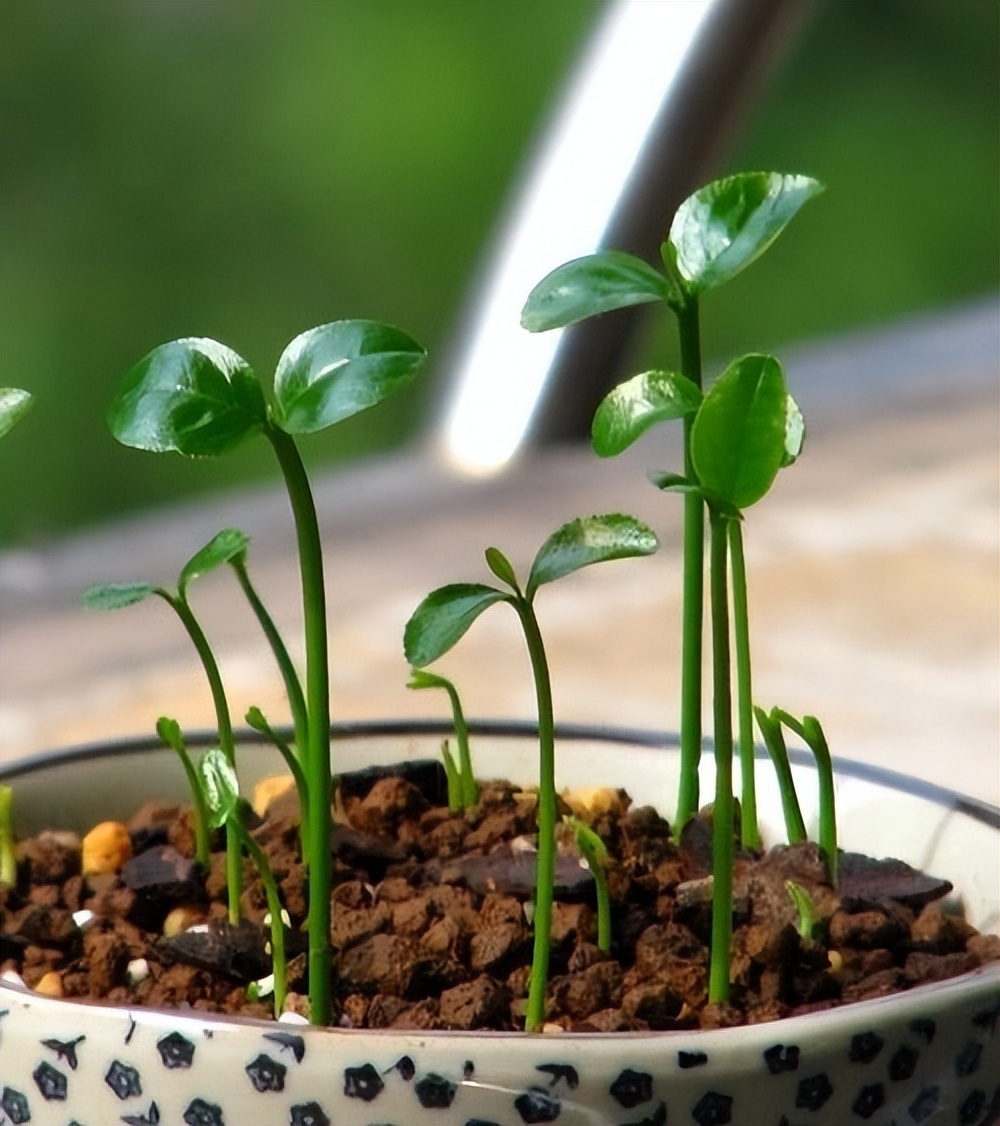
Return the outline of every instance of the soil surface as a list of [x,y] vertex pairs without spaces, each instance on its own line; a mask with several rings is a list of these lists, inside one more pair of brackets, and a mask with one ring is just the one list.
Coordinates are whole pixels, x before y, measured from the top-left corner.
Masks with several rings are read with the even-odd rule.
[[[598,949],[595,882],[578,855],[569,829],[560,839],[546,1020],[576,1032],[681,1029],[757,1023],[879,996],[960,974],[1000,957],[1000,938],[977,933],[946,900],[951,885],[897,862],[841,853],[838,889],[831,887],[824,858],[815,843],[775,847],[765,854],[738,853],[735,870],[731,1001],[723,1006],[707,1004],[711,836],[709,814],[701,814],[675,839],[669,824],[650,807],[633,807],[624,791],[600,791],[572,809],[598,832],[608,847],[613,942],[609,953]],[[475,809],[450,814],[438,764],[413,764],[401,775],[367,771],[343,778],[335,807],[333,925],[336,1022],[345,1027],[470,1030],[523,1028],[532,943],[530,916],[534,863],[535,795],[501,781],[485,784]],[[227,924],[223,840],[218,839],[207,874],[195,865],[191,810],[155,801],[138,810],[127,826],[132,856],[106,875],[81,875],[81,840],[71,832],[50,831],[19,843],[17,887],[0,890],[0,970],[17,972],[30,988],[61,996],[272,1017],[272,999],[249,1000],[248,985],[270,973],[265,897],[254,866],[245,860],[241,925]],[[293,791],[274,798],[252,832],[268,856],[288,915],[289,1008],[304,1010],[307,989],[305,948],[306,876],[298,850],[298,813]],[[785,883],[790,880],[802,886],[814,905],[815,926],[805,938]]]

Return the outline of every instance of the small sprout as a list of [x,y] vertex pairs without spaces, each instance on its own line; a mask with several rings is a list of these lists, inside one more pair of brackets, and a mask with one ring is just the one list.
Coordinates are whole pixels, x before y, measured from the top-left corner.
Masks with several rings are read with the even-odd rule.
[[798,799],[779,716],[774,708],[769,714],[759,707],[755,707],[754,712],[777,776],[786,829],[787,838],[790,844],[800,843],[808,838]]
[[13,792],[9,786],[0,785],[0,887],[13,888],[17,881],[17,870],[15,840],[13,829],[12,808]]
[[195,858],[204,872],[209,870],[211,859],[210,853],[211,847],[208,809],[199,777],[188,752],[182,731],[176,720],[165,716],[159,718],[156,725],[157,733],[162,741],[178,755],[188,780],[194,815],[195,841]]
[[[470,751],[468,730],[460,698],[454,684],[446,678],[419,668],[413,668],[407,687],[413,690],[436,688],[446,690],[451,705],[459,758],[457,767],[459,805],[456,810],[453,806],[449,789],[449,808],[456,812],[474,806],[478,800],[479,788],[475,780]],[[446,773],[448,769],[448,756],[442,747]]]
[[132,857],[132,844],[126,825],[116,821],[107,821],[99,824],[89,831],[81,842],[81,871],[84,876],[103,875],[117,872]]
[[449,813],[459,813],[463,810],[461,780],[459,769],[450,750],[447,738],[441,742],[441,755],[446,777]]
[[165,917],[162,927],[162,933],[164,937],[170,938],[189,931],[203,924],[205,917],[204,909],[196,904],[182,904],[173,908]]
[[574,817],[565,817],[565,822],[573,831],[577,847],[594,879],[597,897],[598,919],[598,946],[601,951],[610,952],[611,946],[611,916],[607,877],[608,855],[606,846],[600,836],[584,822]]
[[802,885],[792,880],[785,880],[785,887],[789,897],[798,914],[796,928],[802,939],[811,940],[815,937],[818,924],[815,905],[810,895]]
[[275,976],[273,973],[261,979],[250,982],[247,987],[246,994],[249,1001],[259,1001],[269,996],[273,995],[275,988]]
[[35,985],[34,992],[40,995],[55,999],[63,998],[64,994],[64,990],[61,975],[55,971],[49,971],[44,974]]
[[839,856],[836,823],[835,786],[832,759],[825,735],[817,717],[806,715],[801,721],[780,709],[774,709],[772,714],[804,741],[815,757],[819,784],[819,844],[825,855],[831,884],[837,886]]

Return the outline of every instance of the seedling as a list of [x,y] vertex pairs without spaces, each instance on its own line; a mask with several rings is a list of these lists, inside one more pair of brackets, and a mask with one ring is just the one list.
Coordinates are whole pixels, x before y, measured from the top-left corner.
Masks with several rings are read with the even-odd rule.
[[16,423],[24,417],[34,404],[34,397],[24,389],[4,387],[0,389],[0,437],[6,435]]
[[601,837],[583,821],[573,817],[563,819],[573,831],[576,845],[594,879],[597,899],[598,925],[598,948],[607,954],[611,948],[611,920],[610,903],[607,877],[608,855],[607,849]]
[[[155,595],[166,602],[177,615],[188,634],[198,654],[211,690],[216,717],[220,745],[234,771],[236,758],[235,743],[230,711],[218,662],[205,633],[189,604],[188,587],[193,580],[211,572],[245,549],[246,537],[231,528],[218,534],[190,558],[181,570],[175,594],[153,583],[144,581],[94,585],[83,594],[83,604],[91,610],[104,611],[126,608]],[[230,922],[238,922],[241,887],[240,855],[238,843],[227,833],[227,883]]]
[[[810,177],[772,173],[744,173],[718,180],[698,190],[679,206],[661,250],[662,271],[631,255],[611,249],[564,263],[542,279],[528,297],[520,321],[529,332],[559,328],[618,308],[654,302],[664,302],[675,314],[679,328],[681,372],[655,370],[638,374],[614,389],[597,410],[592,427],[593,448],[601,457],[618,455],[653,425],[665,420],[684,419],[684,478],[694,478],[691,442],[694,416],[703,386],[699,308],[700,295],[727,283],[766,251],[805,203],[824,189]],[[681,715],[681,771],[675,823],[679,831],[699,805],[698,767],[701,750],[703,580],[705,503],[702,496],[693,490],[684,501]],[[752,769],[752,742],[743,744],[745,715],[741,724],[741,756],[744,761],[744,785]],[[752,807],[747,824],[757,824]]]
[[256,867],[265,891],[270,915],[271,947],[274,981],[274,1011],[277,1018],[282,1012],[287,991],[287,963],[284,944],[284,914],[277,885],[265,852],[245,828],[244,819],[247,803],[240,796],[236,774],[227,755],[217,747],[205,753],[199,763],[199,770],[212,823],[216,827],[225,826],[228,835],[237,840],[250,856]]
[[589,565],[608,560],[650,555],[659,547],[654,533],[645,525],[629,516],[614,514],[575,520],[563,526],[547,539],[536,554],[523,589],[510,562],[497,548],[489,547],[485,554],[487,565],[507,590],[476,583],[453,584],[433,591],[419,605],[404,628],[404,653],[410,664],[420,670],[450,650],[484,611],[496,603],[508,603],[518,614],[530,658],[535,685],[539,740],[539,783],[537,813],[538,842],[534,917],[534,944],[526,1017],[526,1031],[535,1031],[543,1025],[551,939],[555,858],[556,804],[554,722],[549,668],[533,602],[539,588]]
[[196,860],[204,871],[208,871],[210,864],[210,821],[209,810],[201,779],[189,754],[181,728],[176,720],[165,716],[159,718],[156,725],[157,732],[162,741],[178,755],[188,780],[192,798],[196,841],[195,852]]
[[811,940],[815,937],[818,923],[815,905],[810,895],[802,885],[792,880],[785,880],[786,891],[798,915],[796,926],[797,931],[803,939]]
[[308,821],[308,784],[304,771],[298,758],[294,751],[288,744],[271,726],[261,710],[253,705],[244,716],[247,725],[269,740],[281,754],[293,778],[299,799],[300,827],[300,850],[303,864],[308,867],[308,846],[309,842]]
[[836,887],[838,876],[838,848],[836,822],[835,791],[832,760],[825,735],[818,719],[808,715],[799,720],[782,709],[773,709],[772,716],[785,725],[804,741],[816,759],[819,788],[819,844],[826,857],[831,883]]
[[17,881],[16,848],[13,827],[12,808],[13,794],[10,786],[0,785],[0,887],[11,888],[15,886]]
[[[468,730],[460,698],[454,684],[445,677],[414,668],[407,686],[414,690],[437,688],[446,690],[451,705],[456,738],[459,754],[459,762],[455,763],[446,742],[442,745],[442,756],[449,782],[449,805],[453,812],[474,806],[478,800],[479,788],[475,780],[470,751]],[[457,807],[452,807],[451,792],[453,775],[457,796]]]
[[807,832],[797,795],[780,720],[775,713],[775,708],[769,714],[759,707],[755,707],[754,712],[777,776],[786,830],[786,835],[790,844],[801,843],[807,839]]
[[328,1024],[332,1014],[330,922],[332,773],[329,738],[329,660],[322,548],[314,501],[295,437],[325,429],[386,399],[411,381],[425,359],[424,349],[400,330],[369,320],[334,321],[296,336],[279,358],[273,381],[273,401],[268,404],[261,383],[244,359],[224,345],[206,338],[185,338],[157,347],[130,371],[109,410],[108,421],[113,435],[125,445],[154,452],[175,452],[190,458],[226,455],[252,436],[263,435],[273,449],[283,475],[296,526],[302,590],[306,662],[306,738],[299,748],[308,785],[309,860],[309,980],[311,1021]]

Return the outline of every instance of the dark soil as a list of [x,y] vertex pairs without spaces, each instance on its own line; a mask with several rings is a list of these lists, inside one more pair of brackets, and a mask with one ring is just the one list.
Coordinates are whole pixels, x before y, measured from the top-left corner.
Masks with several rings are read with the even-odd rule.
[[[673,1029],[757,1023],[878,996],[954,976],[1000,957],[1000,938],[979,934],[943,901],[952,886],[896,862],[842,854],[839,889],[829,886],[823,857],[813,843],[737,855],[731,1002],[723,1007],[706,1004],[711,887],[709,822],[696,818],[676,841],[667,822],[650,808],[631,808],[625,792],[604,792],[600,810],[587,816],[614,858],[609,874],[614,934],[611,954],[598,950],[594,886],[568,835],[560,844],[547,1017],[552,1023],[571,1031]],[[343,780],[334,835],[333,941],[336,1018],[341,1026],[406,1029],[521,1029],[531,954],[530,902],[533,871],[534,796],[501,781],[486,784],[477,808],[456,816],[441,804],[441,779],[436,765],[407,770],[407,777],[364,772]],[[150,802],[128,824],[134,855],[116,873],[83,878],[77,835],[52,831],[18,844],[18,887],[0,891],[0,968],[51,994],[135,1005],[180,1006],[269,1017],[271,1002],[247,1000],[247,984],[269,973],[265,898],[252,864],[245,862],[244,923],[228,927],[221,848],[207,874],[194,865],[190,810]],[[253,833],[270,858],[291,923],[287,933],[292,1007],[304,1005],[306,880],[298,854],[297,807],[289,794],[275,800]],[[819,923],[810,939],[800,936],[785,881],[802,884],[815,904]],[[177,908],[203,928],[164,938],[164,921]],[[146,961],[146,977],[132,984],[138,959]],[[78,926],[80,910],[94,912]]]

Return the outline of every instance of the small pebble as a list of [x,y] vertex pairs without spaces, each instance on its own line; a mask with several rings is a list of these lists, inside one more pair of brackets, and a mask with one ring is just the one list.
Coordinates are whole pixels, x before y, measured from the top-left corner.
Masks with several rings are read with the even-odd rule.
[[132,856],[131,838],[125,825],[120,822],[106,821],[95,826],[83,839],[81,847],[81,864],[82,872],[85,876],[110,874],[118,871]]
[[63,989],[61,977],[57,972],[51,971],[43,975],[35,987],[35,992],[41,995],[53,998],[61,998],[63,995]]

